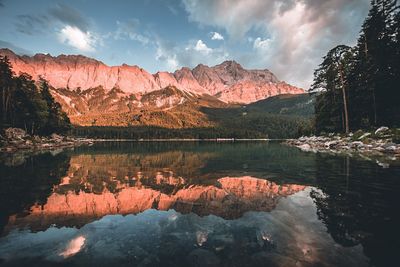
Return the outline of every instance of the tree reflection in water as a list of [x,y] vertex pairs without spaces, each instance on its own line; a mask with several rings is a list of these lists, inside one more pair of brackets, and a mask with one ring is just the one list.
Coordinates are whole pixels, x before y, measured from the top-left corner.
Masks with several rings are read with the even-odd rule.
[[[177,263],[172,258],[189,254],[186,263],[201,258],[207,259],[208,264],[220,265],[233,257],[243,265],[259,262],[296,264],[296,262],[332,265],[362,265],[367,263],[358,249],[360,244],[374,266],[389,266],[394,261],[399,243],[398,218],[396,212],[400,194],[400,167],[395,165],[385,169],[361,158],[308,153],[274,143],[236,143],[232,144],[171,142],[173,143],[102,143],[90,148],[80,148],[55,155],[47,154],[29,157],[17,166],[0,165],[1,215],[3,234],[3,244],[0,238],[0,256],[6,240],[15,234],[14,229],[28,229],[33,233],[37,231],[52,231],[54,223],[60,234],[68,229],[67,237],[74,231],[68,242],[81,235],[86,238],[80,247],[84,253],[94,253],[94,245],[103,240],[101,236],[93,236],[99,224],[106,224],[111,220],[122,229],[117,232],[106,232],[115,242],[124,240],[126,249],[142,253],[151,263],[164,262]],[[164,225],[154,229],[156,240],[150,238],[142,248],[124,238],[129,232],[124,224],[134,224],[136,228],[141,220]],[[137,217],[103,217],[111,214],[138,214]],[[336,247],[329,255],[329,250],[335,243],[345,247]],[[66,248],[68,243],[64,243],[54,258]],[[78,252],[70,258],[78,259],[84,255]],[[344,255],[339,260],[332,256],[339,252]],[[163,250],[152,251],[162,243]],[[88,229],[93,229],[94,233],[86,235]],[[334,239],[330,242],[326,232]],[[153,209],[161,210],[157,214]]]

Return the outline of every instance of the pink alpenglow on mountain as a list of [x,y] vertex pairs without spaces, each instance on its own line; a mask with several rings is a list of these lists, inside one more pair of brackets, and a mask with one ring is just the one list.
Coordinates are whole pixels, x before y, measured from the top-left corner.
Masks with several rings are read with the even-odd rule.
[[225,177],[218,179],[219,186],[211,185],[193,185],[180,189],[176,189],[172,194],[167,194],[155,189],[146,187],[142,185],[128,186],[122,186],[118,192],[111,192],[106,190],[100,194],[82,191],[78,192],[68,191],[64,193],[53,192],[48,198],[44,205],[35,205],[30,208],[30,215],[23,217],[11,216],[6,227],[6,232],[17,226],[22,229],[28,225],[37,231],[45,229],[52,223],[57,222],[57,226],[68,225],[72,218],[79,224],[84,224],[110,214],[136,214],[149,209],[168,210],[173,209],[181,213],[188,213],[193,212],[201,216],[206,216],[212,214],[227,219],[241,218],[246,211],[273,211],[280,199],[304,190],[307,186],[292,184],[284,184],[280,185],[270,181],[248,176],[243,177]]
[[185,67],[172,73],[164,72],[158,72],[153,75],[138,66],[131,66],[124,64],[120,66],[108,66],[101,62],[94,59],[79,55],[62,55],[55,57],[43,54],[37,54],[31,57],[17,55],[8,49],[0,49],[0,55],[9,57],[13,70],[17,75],[22,72],[29,74],[35,79],[42,77],[49,81],[50,85],[56,89],[74,90],[79,89],[83,91],[100,87],[107,92],[118,87],[126,96],[133,95],[140,95],[159,90],[168,86],[174,86],[183,91],[198,95],[211,95],[226,103],[250,103],[280,94],[302,94],[304,90],[280,81],[270,70],[247,70],[235,61],[226,61],[221,64],[211,67],[201,64],[193,69]]

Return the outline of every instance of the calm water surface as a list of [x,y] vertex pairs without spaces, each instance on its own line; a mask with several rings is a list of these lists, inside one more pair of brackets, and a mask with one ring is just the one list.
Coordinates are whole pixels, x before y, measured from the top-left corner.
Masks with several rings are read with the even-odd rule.
[[374,161],[363,158],[301,152],[297,149],[274,143],[197,143],[161,142],[147,143],[125,142],[107,142],[73,150],[26,157],[3,158],[0,165],[0,265],[9,266],[211,266],[400,266],[400,220],[398,214],[400,210],[400,164],[395,162],[384,168]]

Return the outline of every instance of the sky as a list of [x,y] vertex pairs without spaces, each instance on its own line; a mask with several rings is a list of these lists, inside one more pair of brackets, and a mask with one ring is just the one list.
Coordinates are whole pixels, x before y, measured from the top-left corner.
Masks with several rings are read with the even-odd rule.
[[339,44],[354,45],[370,6],[369,0],[141,0],[72,0],[68,1],[46,0],[0,0],[0,47],[11,48],[15,53],[31,55],[38,53],[48,53],[54,56],[62,54],[80,54],[97,59],[109,65],[137,65],[152,73],[159,71],[173,71],[184,66],[193,68],[200,63],[211,66],[221,63],[226,60],[234,60],[249,69],[268,69],[277,75],[279,79],[306,89],[312,84],[313,73],[329,50]]

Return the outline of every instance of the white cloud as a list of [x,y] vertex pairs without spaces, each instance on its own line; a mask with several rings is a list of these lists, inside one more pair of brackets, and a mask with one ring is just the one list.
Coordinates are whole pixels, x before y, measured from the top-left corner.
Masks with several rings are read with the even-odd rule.
[[242,0],[182,0],[190,20],[200,24],[225,29],[230,40],[253,44],[253,53],[246,53],[245,49],[233,51],[235,59],[240,61],[245,66],[251,68],[269,68],[281,79],[299,86],[307,88],[312,81],[313,72],[329,49],[339,44],[354,45],[359,33],[361,24],[368,12],[370,0],[255,0],[250,1]]
[[78,28],[74,26],[66,25],[66,26],[62,28],[60,32],[58,34],[59,42],[67,44],[81,51],[86,52],[94,52],[95,50],[96,44],[98,40],[93,34],[88,31],[89,32],[84,32],[82,31]]
[[200,52],[204,54],[208,54],[212,52],[213,50],[211,48],[207,47],[207,46],[202,40],[198,40],[195,46],[193,47],[189,46],[185,49],[188,50],[189,50],[193,48],[196,51]]
[[224,38],[220,33],[216,32],[211,32],[212,36],[211,37],[212,40],[224,40]]
[[[269,39],[263,39],[259,37],[255,39],[253,44],[253,48],[260,50],[268,50],[266,49],[270,48],[271,40]],[[249,39],[250,42],[253,39]]]
[[160,43],[158,43],[158,45],[156,53],[156,60],[162,62],[164,62],[166,65],[167,70],[172,71],[176,70],[179,66],[179,62],[178,62],[176,54],[171,52],[169,49],[162,44]]
[[180,45],[162,40],[157,40],[156,43],[157,49],[156,54],[156,58],[160,63],[162,67],[169,71],[174,71],[181,67],[188,67],[192,68],[201,63],[206,64],[212,66],[220,63],[223,61],[228,59],[229,55],[227,51],[223,47],[213,48],[208,47],[202,40],[190,41],[186,44]]
[[122,22],[118,21],[116,22],[117,26],[117,30],[114,34],[114,39],[117,40],[124,40],[128,38],[134,41],[138,41],[139,42],[143,45],[148,45],[146,44],[150,43],[150,39],[142,34],[138,32],[138,31],[140,24],[139,20],[135,19],[131,19],[126,22]]

